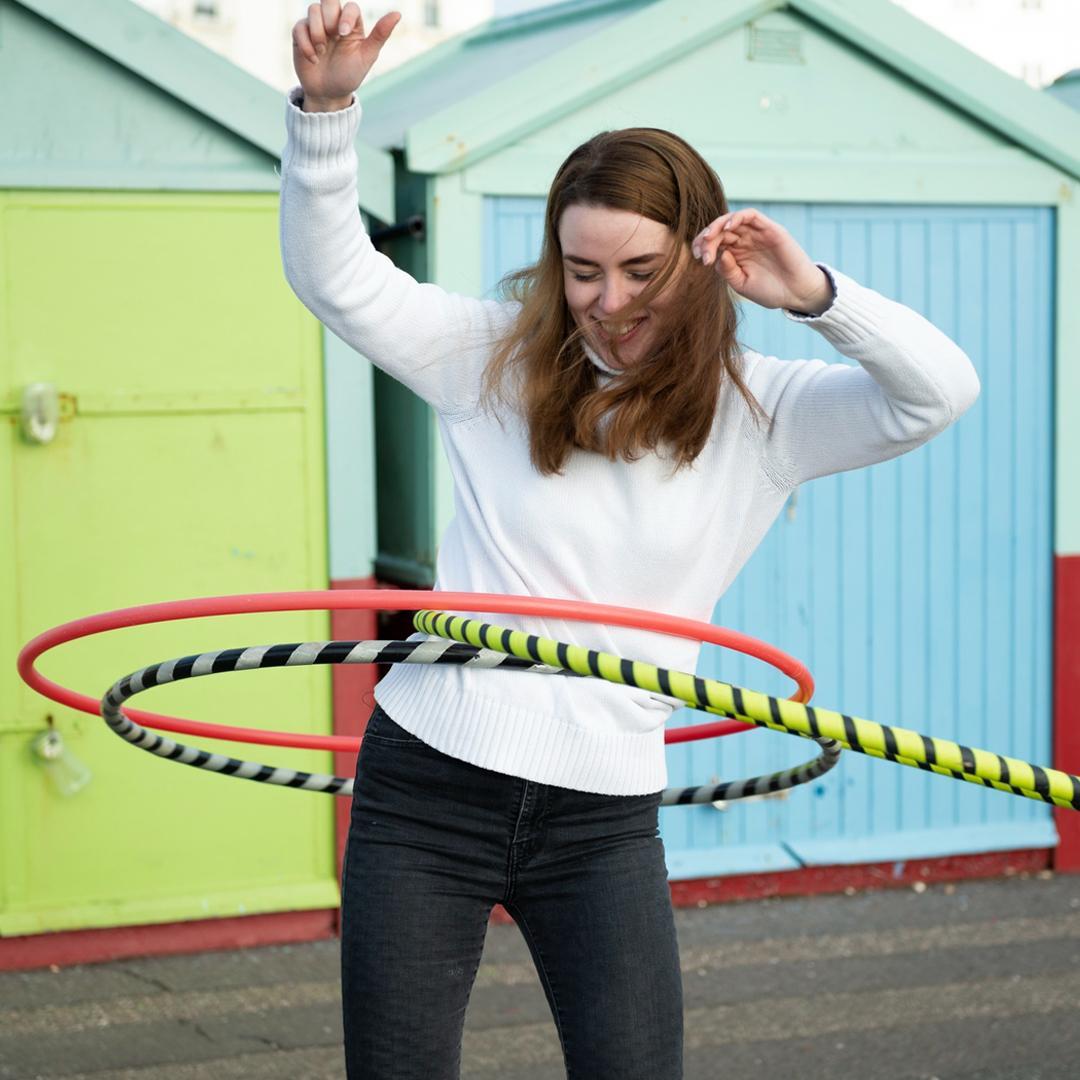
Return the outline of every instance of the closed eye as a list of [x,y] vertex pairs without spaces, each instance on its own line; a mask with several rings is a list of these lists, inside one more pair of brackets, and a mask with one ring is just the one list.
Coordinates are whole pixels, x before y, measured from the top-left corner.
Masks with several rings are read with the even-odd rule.
[[[648,271],[646,272],[628,272],[628,277],[632,280],[645,282],[655,276],[656,271]],[[596,280],[600,276],[596,274],[589,274],[571,273],[574,280],[581,282],[591,282]]]

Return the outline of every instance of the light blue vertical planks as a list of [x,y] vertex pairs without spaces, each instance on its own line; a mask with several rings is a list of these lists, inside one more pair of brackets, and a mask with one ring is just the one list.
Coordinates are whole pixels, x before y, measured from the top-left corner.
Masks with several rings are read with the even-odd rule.
[[[761,205],[819,259],[921,312],[966,348],[984,383],[981,399],[959,423],[916,452],[872,468],[818,480],[800,489],[716,609],[715,621],[774,643],[808,663],[817,681],[816,703],[1047,764],[1051,760],[1052,214],[1028,208]],[[673,878],[1053,845],[1055,838],[1050,811],[1042,805],[847,753],[837,771],[787,797],[725,808],[679,808],[663,812],[663,831]],[[811,744],[765,731],[670,748],[668,758],[671,784],[745,776],[789,766],[809,755]],[[485,283],[490,288],[502,273],[537,257],[544,200],[490,197],[487,201]],[[739,339],[749,348],[787,358],[814,356],[848,364],[814,331],[747,303],[742,310]],[[699,672],[769,692],[790,693],[787,681],[756,662],[711,646],[703,650]],[[684,710],[672,723],[691,722],[699,717]]]

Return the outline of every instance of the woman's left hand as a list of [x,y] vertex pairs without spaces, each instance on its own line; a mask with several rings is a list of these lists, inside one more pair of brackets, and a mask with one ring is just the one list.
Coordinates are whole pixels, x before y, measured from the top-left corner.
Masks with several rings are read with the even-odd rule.
[[715,220],[693,239],[692,254],[706,265],[715,265],[717,272],[738,294],[766,308],[783,308],[804,313],[819,314],[828,308],[833,298],[832,286],[827,276],[807,255],[787,230],[756,209],[746,209],[725,214]]

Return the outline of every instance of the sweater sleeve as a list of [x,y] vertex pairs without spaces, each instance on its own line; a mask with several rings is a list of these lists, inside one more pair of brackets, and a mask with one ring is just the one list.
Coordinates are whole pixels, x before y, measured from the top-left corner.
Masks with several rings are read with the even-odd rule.
[[765,464],[773,483],[786,490],[810,479],[887,460],[922,445],[958,418],[976,400],[981,385],[970,359],[952,340],[912,309],[887,298],[829,267],[823,267],[833,280],[836,299],[821,316],[804,316],[786,312],[788,318],[811,325],[842,354],[857,361],[858,367],[819,360],[782,361],[774,357],[751,356],[749,386],[771,420],[765,440]]
[[363,226],[358,206],[354,141],[362,110],[359,103],[333,113],[306,113],[298,106],[303,97],[298,87],[290,92],[286,108],[287,143],[282,156],[280,223],[281,252],[286,279],[304,305],[343,341],[445,414],[473,413],[479,400],[482,374],[493,345],[512,323],[515,306],[451,294],[432,284],[420,284],[375,249]]

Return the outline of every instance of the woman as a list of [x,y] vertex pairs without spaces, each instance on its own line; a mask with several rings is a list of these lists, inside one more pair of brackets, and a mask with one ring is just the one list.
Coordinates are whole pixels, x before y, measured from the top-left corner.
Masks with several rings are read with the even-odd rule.
[[[956,419],[978,395],[978,381],[964,353],[916,313],[811,260],[785,230],[755,210],[729,213],[718,178],[690,146],[666,131],[632,129],[599,135],[570,154],[551,185],[541,260],[512,279],[512,302],[480,302],[417,283],[373,250],[358,218],[353,141],[360,110],[352,98],[399,18],[387,14],[365,35],[357,4],[322,0],[294,27],[294,60],[301,87],[290,94],[282,175],[282,241],[286,276],[301,299],[331,330],[434,406],[455,483],[455,514],[438,551],[438,588],[561,597],[669,611],[705,621],[796,485],[815,477],[881,461],[917,447]],[[663,725],[674,701],[602,682],[500,672],[400,666],[381,682],[360,757],[344,879],[342,952],[346,1055],[350,1077],[457,1077],[463,1018],[492,906],[501,902],[517,921],[532,951],[562,1042],[569,1077],[664,1080],[681,1076],[681,991],[677,947],[656,814],[664,782]],[[860,366],[779,360],[738,349],[734,294],[809,324]],[[531,620],[535,632],[679,669],[693,670],[698,649],[690,643],[632,630]]]

